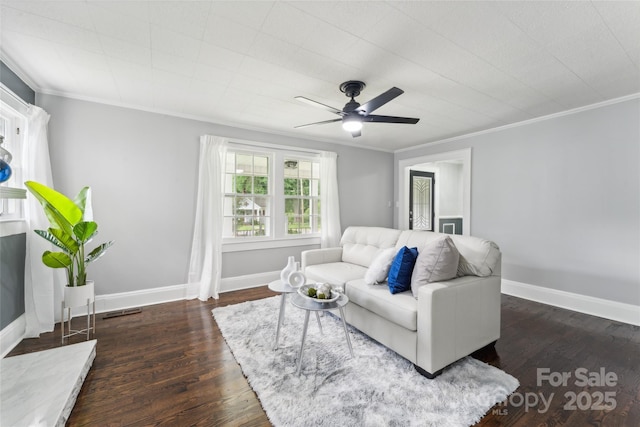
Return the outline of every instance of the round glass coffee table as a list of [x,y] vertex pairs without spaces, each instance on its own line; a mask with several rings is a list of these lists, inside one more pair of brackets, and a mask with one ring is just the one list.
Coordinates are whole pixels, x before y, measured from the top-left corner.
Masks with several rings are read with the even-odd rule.
[[329,311],[337,309],[339,310],[345,334],[346,339],[351,357],[353,357],[353,351],[345,319],[343,308],[349,301],[348,297],[343,293],[336,301],[325,303],[317,302],[309,298],[304,297],[296,292],[292,297],[291,302],[296,307],[305,310],[305,317],[301,344],[297,364],[297,374],[300,374],[302,361],[302,357],[305,343],[310,313],[315,312],[317,317],[319,312]]
[[[284,326],[284,318],[286,298],[288,294],[297,293],[297,288],[293,287],[279,279],[269,283],[268,287],[271,291],[281,293],[281,298],[278,319],[278,324],[277,322],[274,350],[278,348],[279,342],[280,329],[283,324]],[[318,313],[316,313],[316,317],[321,333],[322,329]]]

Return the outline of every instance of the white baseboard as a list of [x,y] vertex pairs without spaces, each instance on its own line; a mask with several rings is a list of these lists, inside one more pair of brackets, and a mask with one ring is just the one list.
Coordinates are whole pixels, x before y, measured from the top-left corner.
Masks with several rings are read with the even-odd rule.
[[0,349],[1,353],[0,358],[4,358],[24,337],[26,330],[26,315],[23,314],[0,331]]
[[[102,295],[96,295],[96,313],[108,312],[181,300],[188,299],[190,295],[197,295],[197,290],[190,289],[191,285],[185,284],[176,285],[135,291]],[[269,272],[239,276],[222,279],[220,293],[222,293],[265,285],[270,282],[279,278],[280,271]],[[81,316],[86,314],[86,307],[73,308],[73,316]]]
[[519,282],[503,279],[501,288],[502,293],[550,305],[604,318],[634,325],[640,326],[640,306],[613,301],[567,292]]
[[273,272],[268,272],[232,277],[222,279],[221,284],[221,293],[245,289],[266,285],[270,282],[280,278],[280,271],[271,271]]
[[[96,295],[96,312],[99,313],[157,304],[186,299],[188,294],[188,284],[162,287],[121,293],[102,295]],[[73,316],[86,314],[84,308],[74,309]]]

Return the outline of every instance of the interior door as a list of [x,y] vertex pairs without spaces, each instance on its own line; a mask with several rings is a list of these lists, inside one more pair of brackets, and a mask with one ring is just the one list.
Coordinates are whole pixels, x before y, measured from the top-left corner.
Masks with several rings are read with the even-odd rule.
[[409,229],[419,230],[434,231],[434,227],[435,209],[434,205],[435,195],[435,174],[431,172],[416,171],[410,170],[409,203]]

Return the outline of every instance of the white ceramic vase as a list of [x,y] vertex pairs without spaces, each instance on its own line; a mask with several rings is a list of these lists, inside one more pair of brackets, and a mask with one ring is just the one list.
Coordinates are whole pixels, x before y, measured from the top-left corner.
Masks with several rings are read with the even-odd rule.
[[88,302],[93,303],[95,299],[94,282],[95,281],[87,280],[85,286],[78,286],[74,287],[64,286],[64,304],[65,308],[78,307],[82,306],[86,306]]
[[289,256],[288,258],[288,262],[285,268],[281,271],[280,278],[283,284],[289,284],[289,275],[297,270],[296,266],[295,257],[293,256]]

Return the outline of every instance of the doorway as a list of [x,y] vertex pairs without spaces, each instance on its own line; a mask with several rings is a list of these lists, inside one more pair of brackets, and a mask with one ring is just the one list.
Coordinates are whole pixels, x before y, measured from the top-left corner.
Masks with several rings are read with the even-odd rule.
[[409,229],[418,230],[434,231],[435,207],[435,174],[431,172],[427,172],[415,170],[411,170],[409,182]]
[[[410,204],[411,182],[411,171],[431,172],[435,174],[435,181],[433,187],[434,198],[432,205],[434,211],[432,221],[433,230],[448,233],[471,235],[471,148],[465,149],[398,160],[396,165],[398,183],[396,204],[397,210],[394,223],[397,228],[405,230],[410,228],[409,212],[414,206]],[[455,226],[449,224],[452,220],[457,222]],[[456,178],[451,180],[451,174],[455,173]],[[410,225],[415,228],[415,224]]]

